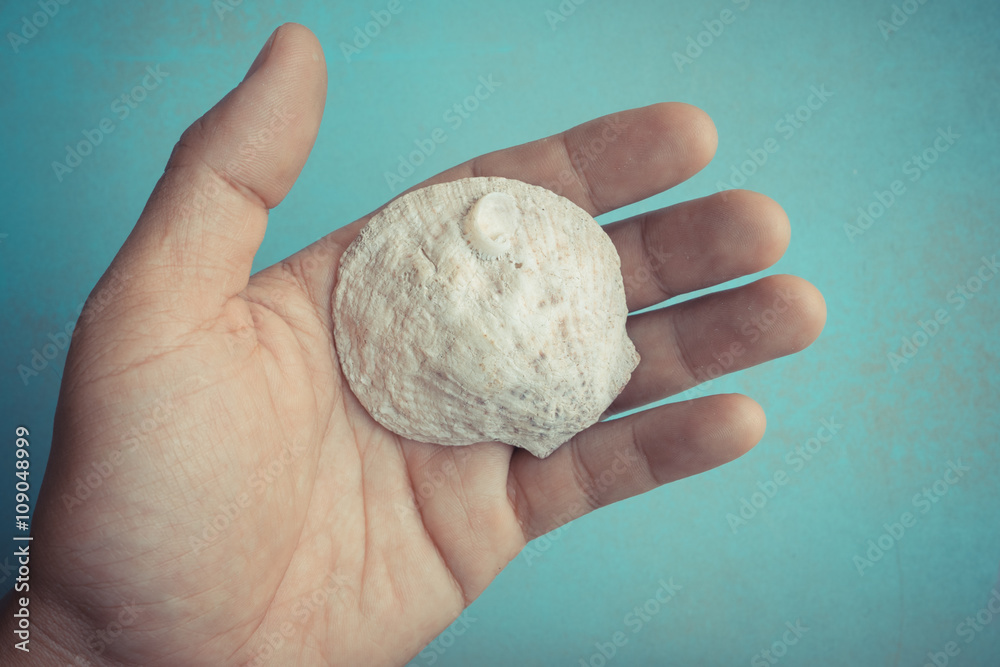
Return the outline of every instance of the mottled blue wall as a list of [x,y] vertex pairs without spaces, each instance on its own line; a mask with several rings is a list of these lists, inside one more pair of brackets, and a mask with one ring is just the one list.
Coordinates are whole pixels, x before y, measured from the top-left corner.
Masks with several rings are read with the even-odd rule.
[[[705,108],[719,126],[720,146],[714,162],[691,182],[623,212],[643,211],[738,184],[778,199],[793,221],[792,247],[772,271],[801,274],[824,291],[830,313],[825,333],[806,353],[713,382],[710,391],[743,391],[765,405],[770,423],[762,445],[731,465],[603,510],[533,544],[469,610],[467,632],[442,636],[414,665],[603,665],[599,649],[620,631],[626,640],[607,664],[752,665],[777,664],[788,665],[921,665],[954,641],[952,665],[1000,665],[1000,622],[986,606],[997,589],[1000,560],[997,339],[1000,322],[1000,275],[982,266],[1000,253],[1000,83],[1000,10],[994,0],[814,3],[749,0],[612,2],[608,0],[488,3],[402,0],[404,9],[357,55],[342,49],[386,2],[72,2],[40,20],[38,0],[6,0],[0,10],[0,115],[2,126],[0,253],[3,281],[1,480],[5,490],[13,487],[13,427],[30,425],[40,474],[65,357],[62,333],[131,228],[181,131],[237,83],[269,33],[282,21],[300,21],[317,33],[326,50],[330,76],[328,105],[313,156],[288,199],[273,214],[256,266],[263,267],[381,204],[393,194],[384,175],[438,126],[448,137],[404,185],[480,153],[529,140],[615,110],[673,99]],[[459,126],[444,113],[490,75],[501,85]],[[101,141],[70,173],[56,173],[51,165],[97,127]],[[141,83],[148,67],[158,68],[162,79],[133,109],[112,102]],[[665,587],[676,587],[670,600],[645,617],[634,613]],[[11,533],[13,502],[0,512],[0,537]],[[841,425],[826,443],[814,441],[825,420]],[[919,328],[937,313],[943,321],[930,337]],[[912,520],[900,537],[895,526],[905,511]],[[873,215],[858,228],[859,206]]]

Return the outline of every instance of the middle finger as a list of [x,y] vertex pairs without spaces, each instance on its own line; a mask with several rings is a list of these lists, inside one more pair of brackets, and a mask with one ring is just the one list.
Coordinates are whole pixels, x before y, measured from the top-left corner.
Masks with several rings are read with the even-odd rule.
[[777,261],[786,250],[790,236],[789,221],[782,208],[768,197],[750,191],[731,190],[654,211],[604,226],[620,255],[629,311],[641,309],[667,299],[765,269]]

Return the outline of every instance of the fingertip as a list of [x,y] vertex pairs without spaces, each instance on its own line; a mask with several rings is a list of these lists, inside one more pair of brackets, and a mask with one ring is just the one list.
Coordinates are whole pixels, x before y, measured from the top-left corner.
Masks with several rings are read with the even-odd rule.
[[775,264],[787,251],[791,237],[790,221],[784,209],[770,197],[753,191],[736,189],[723,191],[703,198],[707,203],[706,209],[714,212],[711,220],[716,220],[728,240],[727,249],[730,257],[740,259],[735,276],[726,274],[729,278],[765,270]]
[[[300,24],[288,22],[281,25],[272,33],[251,66],[240,87],[275,89],[290,94],[292,87],[299,88],[295,93],[309,104],[325,104],[325,94],[327,82],[327,71],[324,53],[320,41],[310,29]],[[305,83],[309,89],[301,90]]]
[[280,38],[292,52],[289,56],[293,61],[304,66],[310,66],[310,63],[314,63],[325,71],[326,67],[325,57],[321,43],[316,35],[306,26],[292,22],[285,22],[276,31],[276,42]]
[[296,22],[288,21],[280,25],[275,32],[283,34],[291,38],[299,38],[310,39],[318,46],[320,41],[310,29],[302,24]]
[[765,336],[766,346],[760,347],[764,356],[754,359],[755,364],[797,353],[812,344],[819,336],[825,325],[827,313],[825,301],[819,290],[806,280],[793,275],[777,274],[765,277],[743,288],[746,292],[746,306],[736,306],[736,325],[745,325],[749,323]]
[[775,264],[785,254],[791,239],[791,229],[789,217],[782,206],[768,196],[750,190],[731,190],[724,192],[726,203],[730,210],[732,219],[740,220],[747,237],[745,245],[754,249],[755,258],[760,264],[758,271]]
[[665,102],[653,105],[649,108],[655,122],[655,127],[658,134],[671,140],[664,143],[664,148],[670,152],[668,159],[675,160],[681,155],[686,163],[687,178],[701,170],[710,163],[714,156],[718,145],[718,134],[716,126],[709,115],[697,106],[682,102]]
[[780,274],[771,277],[777,289],[793,296],[789,297],[791,316],[796,323],[795,334],[789,341],[793,348],[791,352],[797,352],[811,345],[818,338],[825,326],[827,318],[827,309],[825,299],[820,291],[808,281],[796,276],[784,274]]
[[741,457],[753,448],[762,439],[766,425],[766,418],[763,410],[757,402],[742,394],[718,394],[695,399],[689,403],[691,409],[689,425],[692,439],[700,444],[698,450],[703,459],[691,474],[719,466]]
[[741,457],[755,447],[762,439],[766,431],[767,424],[765,411],[758,402],[742,394],[727,394],[714,397],[726,407],[722,408],[728,416],[729,426],[731,430],[732,456],[731,460]]
[[718,147],[719,140],[717,127],[707,112],[698,107],[684,103],[679,103],[687,108],[692,118],[690,122],[692,134],[696,137],[702,148],[702,156],[705,166],[713,159]]

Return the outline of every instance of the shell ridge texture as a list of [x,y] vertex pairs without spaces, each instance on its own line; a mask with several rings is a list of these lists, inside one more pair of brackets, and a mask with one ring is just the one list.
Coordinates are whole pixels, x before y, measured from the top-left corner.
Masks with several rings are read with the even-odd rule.
[[374,216],[343,255],[332,299],[335,346],[344,376],[358,399],[375,420],[398,435],[418,441],[456,446],[498,440],[545,457],[580,431],[596,423],[627,382],[640,359],[625,329],[627,314],[620,260],[610,239],[593,218],[577,205],[543,188],[504,178],[470,178],[431,186],[405,194]]

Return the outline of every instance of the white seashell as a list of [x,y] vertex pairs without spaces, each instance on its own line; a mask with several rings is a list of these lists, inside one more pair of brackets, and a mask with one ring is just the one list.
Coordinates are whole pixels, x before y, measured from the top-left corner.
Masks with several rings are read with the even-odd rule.
[[526,449],[543,458],[577,433],[595,423],[627,383],[640,358],[625,331],[627,311],[619,257],[609,238],[591,216],[567,199],[540,187],[504,178],[470,178],[423,188],[402,196],[373,217],[342,256],[333,302],[335,343],[343,372],[353,392],[375,420],[396,434],[416,440],[455,446],[495,440]]

